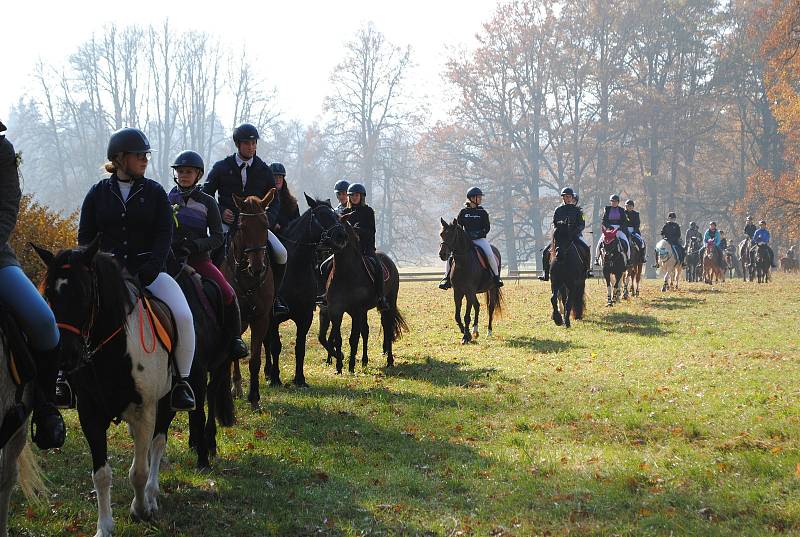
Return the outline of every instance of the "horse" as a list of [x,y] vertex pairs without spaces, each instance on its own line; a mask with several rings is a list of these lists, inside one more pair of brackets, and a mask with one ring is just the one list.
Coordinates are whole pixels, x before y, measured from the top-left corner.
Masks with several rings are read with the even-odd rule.
[[623,299],[627,299],[631,296],[638,297],[640,293],[640,283],[642,275],[644,260],[644,251],[634,240],[631,242],[632,252],[631,264],[623,275]]
[[145,309],[145,297],[128,274],[111,255],[98,251],[99,236],[85,248],[65,249],[55,254],[37,246],[33,246],[47,267],[44,283],[44,296],[49,301],[61,333],[61,365],[77,396],[79,421],[91,453],[93,468],[92,477],[97,496],[98,516],[96,537],[110,537],[114,526],[111,505],[112,470],[107,457],[107,432],[112,421],[125,420],[133,438],[134,458],[128,475],[135,494],[129,511],[135,520],[151,520],[158,511],[158,466],[151,466],[151,455],[163,450],[154,434],[160,400],[167,399],[171,388],[170,353],[158,340],[152,319]]
[[792,273],[797,272],[799,267],[797,259],[786,256],[780,259],[780,263],[781,269],[784,273]]
[[[310,208],[287,227],[281,239],[286,245],[288,256],[286,275],[279,291],[281,297],[290,310],[290,318],[296,325],[295,350],[295,374],[293,382],[296,386],[307,387],[304,373],[304,361],[306,349],[306,336],[312,323],[318,288],[318,279],[315,273],[315,250],[322,245],[335,249],[344,247],[347,240],[347,235],[337,215],[328,201],[313,200],[306,194],[306,200]],[[278,323],[272,321],[269,338],[271,361],[269,365],[270,381],[273,386],[280,386],[279,358],[282,347]]]
[[[585,286],[586,272],[584,262],[578,249],[573,240],[572,223],[568,221],[557,221],[555,225],[552,239],[551,250],[552,259],[550,272],[551,290],[552,319],[557,326],[564,324],[566,328],[570,328],[570,317],[578,320],[582,319],[585,307]],[[564,310],[563,317],[559,309],[561,305]]]
[[662,239],[656,245],[656,254],[659,270],[663,272],[664,277],[662,293],[670,289],[677,290],[682,268],[681,264],[672,246],[666,239]]
[[724,283],[725,279],[725,275],[724,262],[721,253],[715,244],[713,240],[708,240],[705,249],[703,257],[703,278],[706,284],[712,285],[715,281]]
[[[249,368],[250,374],[248,400],[253,410],[258,410],[260,406],[259,380],[262,347],[269,353],[267,337],[270,325],[275,292],[271,269],[268,261],[267,248],[269,221],[266,210],[277,192],[273,189],[262,198],[255,196],[242,197],[234,194],[233,201],[239,212],[239,226],[232,236],[230,248],[222,269],[222,273],[235,291],[239,301],[242,317],[242,333],[250,326],[250,351]],[[235,394],[238,398],[242,393],[241,385],[242,381],[239,362],[235,360],[233,377]],[[268,360],[265,360],[265,376],[269,375]]]
[[[479,337],[478,324],[480,304],[476,294],[485,293],[488,312],[488,322],[487,335],[491,338],[494,313],[501,314],[503,302],[502,290],[495,286],[491,272],[483,265],[473,242],[455,220],[450,224],[440,218],[442,227],[440,233],[441,241],[439,255],[444,262],[453,255],[451,278],[455,308],[455,320],[462,335],[461,343],[466,344]],[[501,256],[496,247],[492,246],[492,251],[497,260],[498,268],[501,263]],[[461,312],[462,301],[466,297],[467,305],[462,324]],[[470,315],[474,308],[474,323],[470,330]]]
[[[326,292],[327,314],[332,327],[325,345],[330,355],[336,356],[336,369],[338,374],[342,373],[343,363],[341,325],[344,313],[348,313],[352,320],[352,326],[349,339],[350,347],[348,369],[350,373],[355,373],[355,356],[357,352],[359,340],[363,335],[364,341],[362,359],[362,366],[366,367],[368,363],[367,344],[369,328],[367,322],[367,311],[377,306],[377,299],[374,286],[367,268],[368,262],[361,252],[358,235],[353,227],[342,217],[343,228],[347,238],[344,245],[334,250],[334,256],[328,276]],[[409,328],[404,318],[397,308],[397,299],[399,288],[399,275],[396,265],[388,256],[381,252],[376,253],[380,266],[373,267],[376,278],[384,277],[384,291],[389,307],[380,313],[383,333],[383,352],[386,357],[386,367],[394,367],[393,343]]]
[[[234,405],[231,390],[231,360],[227,353],[227,347],[222,328],[223,298],[220,289],[213,281],[203,278],[188,265],[182,264],[175,277],[186,298],[193,316],[196,342],[189,382],[195,394],[196,408],[189,412],[189,446],[196,451],[198,469],[210,468],[209,458],[217,455],[216,433],[217,422],[224,427],[231,427],[235,421]],[[156,428],[155,449],[151,453],[151,468],[155,468],[154,486],[158,485],[157,479],[158,469],[166,444],[166,434],[175,414],[165,397],[160,403]],[[206,398],[208,409],[207,417],[205,412]]]
[[757,279],[758,283],[766,283],[770,281],[770,270],[771,266],[769,254],[768,245],[764,243],[759,243],[751,248],[751,282],[752,280],[752,273],[754,272]]
[[751,270],[752,261],[751,256],[751,252],[752,242],[750,237],[747,237],[741,241],[737,249],[742,272],[743,280],[746,282],[749,276],[751,283],[753,280],[753,270]]
[[734,278],[736,274],[738,262],[735,256],[736,255],[733,247],[729,247],[724,250],[724,261],[727,272],[730,279]]
[[[615,229],[603,230],[603,237],[601,249],[602,255],[602,266],[604,278],[607,286],[607,307],[613,306],[614,302],[619,300],[620,294],[620,286],[626,269],[625,258],[621,248],[621,242]],[[614,279],[613,292],[612,291],[611,279],[613,275]]]
[[26,498],[31,501],[37,501],[39,494],[46,491],[38,464],[27,440],[28,432],[28,420],[33,398],[33,386],[22,379],[14,377],[16,368],[11,368],[11,353],[4,327],[0,326],[0,414],[3,420],[14,420],[20,425],[14,430],[9,430],[10,435],[4,445],[0,445],[0,537],[8,537],[8,522],[10,499],[18,477],[20,486]]
[[691,237],[688,247],[685,259],[686,269],[685,280],[688,282],[696,282],[700,280],[700,272],[701,261],[700,256],[701,242],[699,238],[695,237]]

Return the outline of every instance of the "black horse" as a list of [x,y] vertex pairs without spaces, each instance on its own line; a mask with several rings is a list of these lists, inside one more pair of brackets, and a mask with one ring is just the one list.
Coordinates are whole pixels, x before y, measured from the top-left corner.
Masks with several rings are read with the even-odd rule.
[[770,281],[770,272],[771,264],[768,245],[764,243],[759,243],[751,248],[751,262],[750,266],[751,274],[751,282],[754,274],[757,279],[758,283],[766,283]]
[[[615,301],[619,301],[620,295],[620,285],[626,269],[625,259],[622,250],[622,245],[615,229],[603,230],[603,242],[601,247],[602,253],[602,266],[604,278],[607,286],[607,306],[613,306]],[[611,281],[612,275],[614,278],[613,293]]]
[[700,239],[696,237],[692,237],[690,240],[685,257],[686,269],[685,278],[687,282],[695,282],[700,281],[701,271],[700,267],[701,263],[700,255],[701,243]]
[[[213,281],[202,278],[186,265],[182,265],[175,277],[186,298],[193,316],[196,340],[195,353],[189,380],[195,394],[196,408],[189,413],[189,445],[197,452],[197,468],[210,468],[209,458],[217,455],[216,432],[217,420],[222,427],[231,427],[236,422],[231,385],[231,369],[232,361],[229,356],[223,329],[223,300],[220,289]],[[154,443],[158,449],[165,447],[166,434],[175,414],[171,409],[168,401],[164,399],[159,404]],[[161,457],[151,453],[151,464],[158,464]],[[208,409],[207,417],[205,411],[206,397]]]
[[[312,324],[316,298],[318,294],[318,278],[315,273],[316,260],[315,255],[317,247],[343,248],[347,240],[347,235],[337,215],[327,201],[315,200],[306,195],[306,200],[310,208],[288,226],[280,238],[287,248],[288,256],[286,275],[278,293],[291,312],[290,319],[296,324],[295,353],[295,376],[292,382],[298,386],[307,386],[304,374],[304,361],[306,349],[306,337]],[[281,386],[279,366],[279,358],[282,347],[278,323],[272,321],[269,335],[271,362],[267,364],[266,371],[272,386]]]
[[[342,219],[347,238],[344,246],[335,250],[333,261],[326,291],[327,315],[331,325],[331,330],[325,345],[329,355],[335,356],[337,373],[342,373],[343,363],[341,325],[344,313],[350,314],[352,321],[349,362],[348,368],[351,373],[355,371],[355,358],[358,348],[359,339],[364,335],[362,365],[366,366],[368,362],[366,341],[368,336],[367,312],[376,306],[377,299],[374,284],[367,270],[365,259],[360,250],[358,235],[351,225]],[[388,367],[394,366],[393,343],[409,328],[397,307],[397,299],[399,288],[399,274],[393,260],[379,251],[376,256],[382,266],[373,267],[375,277],[384,277],[384,267],[388,276],[384,283],[384,291],[389,307],[381,313],[381,322],[383,333],[383,352],[386,356]]]
[[[572,222],[566,221],[557,221],[555,225],[551,248],[551,252],[556,252],[550,268],[551,289],[552,318],[556,325],[570,327],[570,316],[577,320],[582,319],[585,305],[585,287],[586,271],[584,263],[578,248],[574,243],[575,233]],[[563,319],[559,307],[559,301],[563,304],[564,310]]]

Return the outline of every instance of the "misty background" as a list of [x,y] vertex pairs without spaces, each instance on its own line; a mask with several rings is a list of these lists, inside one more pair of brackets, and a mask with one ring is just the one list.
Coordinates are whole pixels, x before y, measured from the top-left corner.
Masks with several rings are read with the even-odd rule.
[[[147,176],[172,188],[171,160],[184,148],[201,152],[207,167],[235,150],[230,135],[235,124],[253,122],[262,133],[257,152],[266,162],[280,161],[287,167],[287,184],[305,209],[302,192],[324,199],[333,197],[332,186],[338,179],[363,182],[376,213],[377,245],[404,266],[437,264],[439,217],[454,218],[469,186],[480,186],[492,221],[491,241],[499,247],[510,270],[533,264],[544,248],[561,187],[574,187],[596,238],[603,209],[611,193],[636,200],[647,242],[652,247],[669,211],[674,210],[684,231],[692,219],[703,229],[715,219],[733,244],[743,237],[747,179],[759,168],[779,176],[785,168],[783,140],[769,106],[759,48],[770,19],[769,2],[704,1],[598,1],[489,1],[463,9],[468,16],[459,18],[458,4],[450,3],[454,24],[468,39],[434,46],[429,38],[418,55],[413,41],[388,38],[379,22],[362,22],[332,43],[302,34],[303,20],[269,19],[241,28],[244,33],[260,32],[268,42],[270,24],[292,25],[305,50],[340,53],[333,67],[314,75],[324,81],[312,88],[322,96],[302,113],[303,102],[281,90],[287,79],[316,67],[305,60],[279,70],[259,69],[263,56],[293,57],[293,39],[272,42],[269,52],[256,53],[232,31],[202,31],[150,10],[148,22],[101,22],[81,36],[75,46],[58,49],[13,76],[30,78],[2,118],[9,128],[8,137],[22,153],[24,189],[39,202],[66,214],[76,211],[89,187],[101,178],[108,134],[126,125],[144,129],[155,150]],[[449,25],[441,8],[416,29],[412,24],[405,36]],[[770,222],[777,252],[783,246],[777,222]]]

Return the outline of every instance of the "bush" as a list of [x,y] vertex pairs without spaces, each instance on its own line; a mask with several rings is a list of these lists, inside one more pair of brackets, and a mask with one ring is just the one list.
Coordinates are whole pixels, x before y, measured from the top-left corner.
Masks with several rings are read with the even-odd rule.
[[27,243],[31,242],[55,252],[61,249],[74,246],[77,242],[77,233],[78,215],[77,211],[66,217],[50,209],[35,202],[30,195],[24,195],[21,200],[17,225],[10,238],[10,244],[14,249],[23,270],[36,285],[43,279],[45,272],[45,267],[37,254]]

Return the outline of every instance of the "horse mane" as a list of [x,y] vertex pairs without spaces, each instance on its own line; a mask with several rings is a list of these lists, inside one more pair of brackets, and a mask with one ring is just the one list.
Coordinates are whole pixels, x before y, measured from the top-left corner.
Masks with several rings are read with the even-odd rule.
[[91,267],[96,276],[101,309],[103,316],[117,322],[123,322],[133,307],[132,298],[126,282],[131,279],[126,270],[110,254],[103,252],[98,252],[92,260]]

